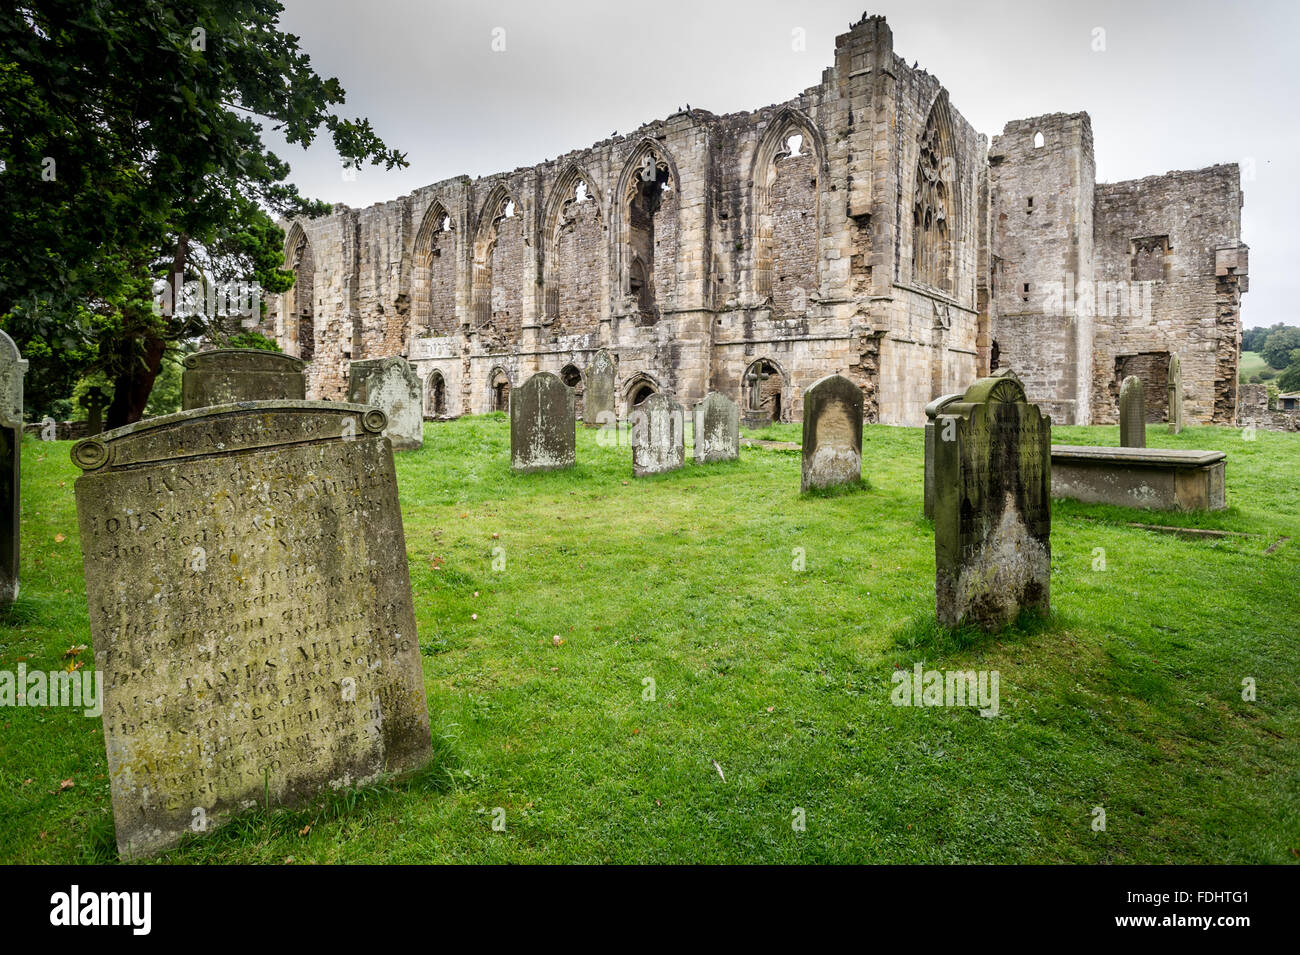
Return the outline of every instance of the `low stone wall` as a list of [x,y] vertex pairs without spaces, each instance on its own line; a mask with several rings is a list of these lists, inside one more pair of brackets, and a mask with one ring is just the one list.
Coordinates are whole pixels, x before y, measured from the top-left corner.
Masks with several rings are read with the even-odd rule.
[[[54,440],[66,441],[71,440],[79,440],[88,436],[88,421],[64,421],[55,423],[55,433]],[[24,424],[24,432],[38,438],[42,437],[43,424],[39,422]]]

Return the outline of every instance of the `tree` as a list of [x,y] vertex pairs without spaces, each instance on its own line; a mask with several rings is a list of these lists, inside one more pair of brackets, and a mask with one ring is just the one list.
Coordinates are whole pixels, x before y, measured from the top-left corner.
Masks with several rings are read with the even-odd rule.
[[1278,390],[1283,393],[1293,393],[1300,392],[1300,347],[1290,353],[1288,366],[1277,379]]
[[1300,328],[1285,327],[1273,331],[1268,335],[1261,349],[1261,354],[1271,367],[1281,370],[1286,368],[1292,363],[1292,354],[1295,349],[1300,349]]
[[[57,391],[88,369],[102,370],[115,384],[107,419],[111,427],[139,419],[167,349],[208,330],[211,315],[160,314],[154,303],[154,282],[171,276],[256,279],[268,293],[289,288],[293,275],[283,270],[282,235],[271,216],[324,215],[330,206],[301,196],[288,179],[289,167],[261,143],[262,121],[271,121],[290,143],[307,147],[325,129],[345,163],[406,166],[405,155],[386,147],[365,119],[342,119],[334,110],[346,97],[338,80],[318,77],[295,37],[278,30],[278,0],[43,0],[0,8],[0,222],[0,320],[32,363],[39,401],[62,397]],[[62,373],[41,365],[65,362]]]

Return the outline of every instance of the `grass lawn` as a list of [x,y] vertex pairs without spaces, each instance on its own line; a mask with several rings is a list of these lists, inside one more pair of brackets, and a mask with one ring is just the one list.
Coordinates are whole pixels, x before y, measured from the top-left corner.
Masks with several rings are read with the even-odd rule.
[[[922,430],[869,425],[864,431],[864,489],[837,496],[800,498],[798,452],[744,448],[742,459],[634,481],[629,448],[599,447],[594,432],[579,429],[577,469],[518,477],[509,472],[508,420],[491,415],[426,426],[425,448],[397,457],[407,546],[437,760],[419,779],[323,798],[309,809],[261,811],[162,857],[167,862],[925,862],[1298,863],[1300,857],[1300,435],[1192,427],[1177,437],[1151,426],[1152,446],[1227,450],[1229,510],[1213,514],[1158,514],[1058,501],[1053,506],[1052,617],[987,637],[935,627],[933,528],[922,517]],[[102,724],[69,709],[0,710],[0,862],[115,862]],[[67,443],[24,443],[22,596],[0,621],[0,669],[58,667],[68,646],[90,642]],[[919,661],[927,668],[1000,671],[1000,712],[891,706],[891,672]],[[1250,535],[1195,541],[1125,526],[1128,521],[1213,527]],[[1061,427],[1056,442],[1118,444],[1117,427]],[[799,426],[779,424],[758,436],[798,441]],[[1242,701],[1243,679],[1256,680],[1257,700]],[[1105,808],[1105,831],[1093,831],[1094,807]],[[504,809],[505,831],[492,829],[496,808]],[[792,569],[799,548],[807,569]]]
[[1241,381],[1249,381],[1255,375],[1267,370],[1272,370],[1261,354],[1254,352],[1242,352],[1239,363],[1239,375]]

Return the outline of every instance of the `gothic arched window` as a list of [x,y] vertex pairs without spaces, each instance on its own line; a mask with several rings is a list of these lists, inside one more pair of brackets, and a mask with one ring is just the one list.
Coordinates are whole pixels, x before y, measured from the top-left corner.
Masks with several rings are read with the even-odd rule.
[[955,207],[950,186],[955,179],[955,161],[941,131],[940,118],[940,103],[935,104],[919,141],[913,219],[912,273],[914,282],[949,292],[953,289],[951,252],[954,227],[952,216]]

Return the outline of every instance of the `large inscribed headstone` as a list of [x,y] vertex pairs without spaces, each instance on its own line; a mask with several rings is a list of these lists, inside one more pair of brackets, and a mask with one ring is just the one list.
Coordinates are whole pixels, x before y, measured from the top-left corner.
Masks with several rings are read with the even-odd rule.
[[860,481],[864,398],[861,389],[848,379],[838,375],[830,375],[819,380],[803,394],[803,425],[801,491]]
[[103,716],[117,845],[122,858],[142,857],[175,845],[184,834],[207,832],[254,805],[300,805],[322,792],[420,768],[431,758],[431,741],[391,447],[382,411],[353,404],[299,401],[228,405],[187,411],[126,426],[74,444],[71,457],[84,472],[75,485],[95,665],[105,675]]
[[423,443],[423,384],[414,368],[402,357],[393,357],[361,360],[349,363],[348,400],[353,403],[376,407],[385,412],[388,422],[384,433],[390,440],[395,451],[419,449]]
[[694,406],[694,460],[698,463],[737,459],[739,454],[739,438],[740,416],[738,404],[718,392],[711,392]]
[[936,418],[934,479],[937,613],[940,624],[949,627],[971,623],[992,630],[1014,621],[1023,608],[1050,610],[1050,419],[1027,401],[1023,387],[1015,376],[1005,372],[975,382],[958,401],[948,404]]
[[608,351],[601,349],[595,355],[585,373],[583,416],[584,426],[595,427],[612,424],[616,421],[615,400],[615,362]]
[[182,379],[182,408],[186,410],[242,401],[267,400],[302,400],[305,396],[305,364],[301,359],[282,353],[257,349],[221,349],[194,353],[184,357]]
[[1183,406],[1183,392],[1181,370],[1181,362],[1178,355],[1174,354],[1170,356],[1168,368],[1168,433],[1179,434],[1184,427]]
[[638,477],[675,470],[684,466],[685,461],[683,408],[679,403],[664,394],[657,393],[651,395],[633,408],[629,415],[629,435],[633,453],[634,475]]
[[511,395],[510,408],[511,465],[513,470],[526,473],[572,467],[575,463],[575,409],[574,392],[557,376],[548,372],[540,372],[531,377]]
[[20,510],[21,445],[24,412],[23,379],[29,363],[21,357],[15,342],[0,329],[0,605],[12,603],[18,596],[20,569]]
[[1145,412],[1144,387],[1142,380],[1135,376],[1128,376],[1122,381],[1119,396],[1120,446],[1144,448],[1146,444],[1145,431],[1146,427]]

